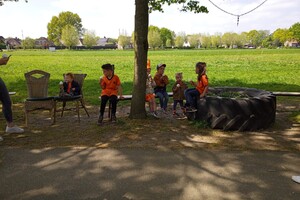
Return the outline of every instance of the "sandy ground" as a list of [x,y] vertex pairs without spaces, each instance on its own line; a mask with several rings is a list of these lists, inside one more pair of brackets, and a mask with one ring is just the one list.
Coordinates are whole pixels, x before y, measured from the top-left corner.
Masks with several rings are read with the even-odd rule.
[[[101,126],[96,125],[99,108],[95,106],[87,106],[91,117],[87,117],[83,110],[81,110],[81,120],[79,124],[76,114],[73,112],[65,112],[64,116],[60,117],[58,112],[57,123],[52,126],[48,111],[42,112],[40,111],[30,114],[29,126],[25,128],[25,133],[21,134],[9,134],[4,133],[5,126],[3,116],[0,116],[1,129],[0,134],[4,139],[0,146],[13,147],[38,148],[47,147],[61,147],[72,146],[106,148],[110,147],[149,148],[169,147],[167,148],[191,148],[195,149],[200,148],[223,149],[256,150],[271,150],[294,151],[300,151],[300,127],[299,120],[295,120],[291,116],[295,115],[299,117],[300,105],[299,98],[293,98],[286,100],[281,100],[277,105],[276,123],[268,129],[251,132],[226,132],[219,130],[214,130],[197,123],[186,120],[181,120],[174,118],[171,111],[166,115],[162,115],[160,120],[149,117],[147,120],[129,120],[128,115],[130,110],[128,105],[119,106],[117,114],[118,122],[114,124],[106,122]],[[14,114],[16,123],[24,127],[24,113],[22,109],[22,105],[14,105]]]

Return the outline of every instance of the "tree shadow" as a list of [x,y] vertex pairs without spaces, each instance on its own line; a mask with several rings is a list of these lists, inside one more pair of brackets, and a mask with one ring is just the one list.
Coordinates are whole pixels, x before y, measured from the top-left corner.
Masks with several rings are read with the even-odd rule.
[[130,149],[126,148],[118,149],[72,148],[47,148],[43,149],[2,149],[3,162],[0,168],[1,182],[0,195],[1,199],[279,199],[297,199],[300,194],[300,190],[297,184],[291,181],[291,176],[299,173],[298,165],[300,158],[298,154],[275,152],[249,152],[243,153],[235,152],[183,150],[174,151],[164,148],[159,150],[143,149]]
[[[190,124],[186,121],[181,121],[175,120],[171,117],[167,117],[157,121],[151,120],[132,121],[127,118],[129,112],[128,105],[119,104],[118,109],[120,120],[116,126],[106,125],[99,128],[96,123],[99,112],[100,100],[99,102],[100,90],[97,80],[87,78],[84,83],[84,97],[87,102],[88,110],[91,114],[90,118],[86,117],[85,113],[81,111],[81,122],[77,123],[77,116],[73,113],[66,113],[62,119],[58,115],[57,123],[51,127],[51,121],[49,117],[49,113],[37,113],[30,116],[30,124],[25,134],[17,135],[8,135],[0,131],[1,135],[5,138],[4,145],[19,146],[36,146],[31,142],[35,140],[39,141],[36,147],[47,146],[59,146],[71,145],[96,146],[119,147],[123,145],[121,140],[127,141],[124,146],[132,145],[139,147],[145,146],[166,145],[170,147],[189,147],[194,148],[217,147],[222,147],[238,149],[266,149],[263,144],[267,144],[271,150],[286,150],[299,151],[299,123],[293,122],[289,117],[289,113],[282,112],[282,108],[290,107],[288,111],[299,111],[299,101],[294,99],[282,100],[279,105],[281,109],[276,115],[276,121],[273,126],[265,130],[261,130],[254,132],[225,132],[217,130],[198,128]],[[14,117],[17,124],[24,124],[23,104],[14,105]],[[59,79],[50,80],[49,95],[56,95],[59,91],[58,87]],[[133,82],[124,82],[122,87],[126,88],[123,94],[131,94],[130,88]],[[237,80],[230,80],[234,85],[230,86],[245,85],[248,87],[255,87],[256,85],[247,85]],[[24,87],[23,80],[16,80],[18,85]],[[98,132],[104,133],[102,138],[97,137]],[[200,140],[199,136],[207,137],[207,140]],[[81,141],[79,139],[86,133],[85,139]],[[276,83],[265,83],[266,87]],[[12,96],[13,103],[17,97]],[[156,135],[146,134],[152,132],[156,133]],[[299,87],[294,85],[289,85],[288,87]],[[0,120],[4,123],[2,114]],[[162,136],[167,132],[167,137]],[[210,142],[208,138],[214,138]],[[169,100],[170,104],[172,104],[172,99]],[[96,106],[91,105],[92,101]],[[18,140],[19,136],[23,140]],[[292,106],[289,103],[294,102]],[[220,82],[221,85],[226,83]],[[261,144],[257,143],[261,140]],[[172,79],[170,84],[172,86]],[[27,92],[26,88],[23,89]],[[279,84],[279,87],[283,86]]]
[[[120,117],[117,124],[108,124],[100,127],[96,125],[98,111],[97,107],[89,105],[90,118],[82,116],[80,123],[76,122],[78,116],[67,112],[65,117],[59,118],[57,124],[52,127],[49,119],[40,117],[48,114],[34,114],[31,123],[24,134],[8,135],[0,131],[5,139],[0,145],[6,148],[1,148],[0,183],[0,199],[153,199],[299,199],[300,189],[289,179],[293,175],[299,175],[300,128],[299,123],[289,120],[289,112],[278,112],[275,125],[267,129],[254,132],[226,132],[193,126],[187,121],[181,121],[173,118],[138,120],[129,120],[126,115],[128,111],[128,107],[118,107],[125,115]],[[23,123],[22,105],[16,105],[16,123]],[[86,93],[86,98],[96,98],[97,103],[100,90]],[[84,87],[98,87],[95,80],[86,79]],[[54,80],[51,87],[50,93],[55,94],[58,80]],[[235,84],[226,86],[240,86],[245,83],[238,81],[230,80]],[[267,87],[275,83],[267,83],[262,87]],[[125,88],[133,83],[125,82]],[[283,107],[288,106],[290,102],[284,102]],[[244,86],[259,88],[252,84]],[[2,114],[0,121],[4,122]],[[299,103],[295,110],[299,110]]]

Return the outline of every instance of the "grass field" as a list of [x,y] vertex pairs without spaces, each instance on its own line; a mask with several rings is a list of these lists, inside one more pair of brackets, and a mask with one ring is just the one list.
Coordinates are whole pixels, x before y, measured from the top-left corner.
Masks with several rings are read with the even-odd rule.
[[[166,73],[172,81],[167,90],[171,91],[171,87],[174,81],[174,74],[177,72],[183,72],[184,80],[196,79],[196,75],[194,71],[195,62],[202,61],[208,64],[207,73],[209,78],[210,86],[227,86],[250,87],[274,91],[300,91],[300,49],[275,49],[271,50],[261,49],[252,49],[250,50],[178,50],[156,51],[150,51],[147,56],[151,59],[152,69],[152,74],[155,74],[155,65],[161,62],[167,64]],[[28,51],[19,50],[5,53],[13,55],[7,65],[0,67],[0,76],[5,82],[10,91],[16,91],[17,95],[13,97],[13,102],[23,102],[27,95],[24,73],[34,69],[38,69],[46,71],[51,74],[50,81],[49,95],[53,96],[58,94],[58,83],[62,78],[62,74],[68,72],[88,74],[84,84],[84,92],[86,100],[90,104],[99,104],[98,98],[100,91],[98,80],[102,74],[101,65],[105,63],[113,63],[116,67],[116,73],[120,78],[123,86],[124,94],[131,94],[132,88],[134,57],[134,51],[105,50],[101,51],[72,51],[64,50],[52,52],[46,50]]]

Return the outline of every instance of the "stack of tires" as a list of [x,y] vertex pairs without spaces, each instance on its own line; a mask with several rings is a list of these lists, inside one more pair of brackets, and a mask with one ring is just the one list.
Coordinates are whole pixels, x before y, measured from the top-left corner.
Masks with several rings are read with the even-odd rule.
[[[213,129],[233,130],[244,131],[251,131],[268,128],[271,124],[275,122],[276,110],[276,96],[270,92],[266,91],[249,88],[225,87],[218,87],[214,88],[209,88],[209,94],[206,98],[198,100],[197,108],[197,112],[195,118],[197,120],[204,120],[208,122]],[[217,96],[222,92],[233,92],[243,94],[245,94],[246,98],[235,98],[221,97]]]

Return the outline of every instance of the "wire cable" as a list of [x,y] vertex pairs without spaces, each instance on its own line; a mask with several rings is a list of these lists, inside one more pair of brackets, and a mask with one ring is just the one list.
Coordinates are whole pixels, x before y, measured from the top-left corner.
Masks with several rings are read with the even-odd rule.
[[240,14],[235,14],[227,11],[223,9],[217,5],[213,2],[211,1],[213,0],[207,0],[217,8],[225,13],[226,13],[233,16],[237,17],[237,27],[239,24],[239,19],[240,17],[250,13],[262,6],[266,1],[267,3],[267,0],[265,0],[260,4],[254,8],[244,13]]

